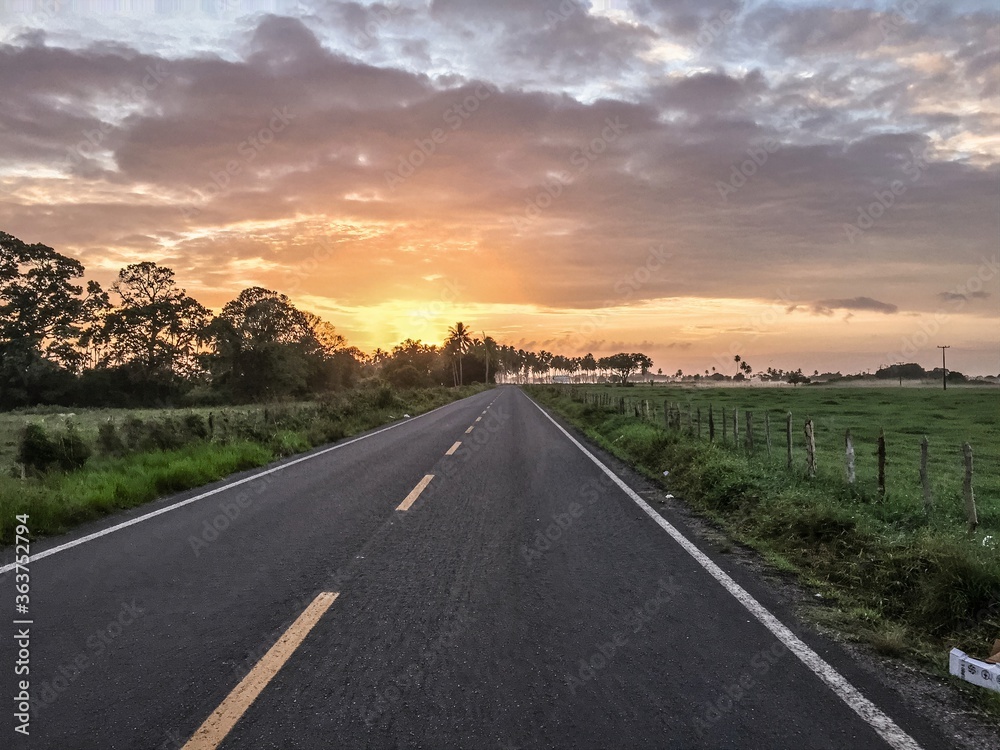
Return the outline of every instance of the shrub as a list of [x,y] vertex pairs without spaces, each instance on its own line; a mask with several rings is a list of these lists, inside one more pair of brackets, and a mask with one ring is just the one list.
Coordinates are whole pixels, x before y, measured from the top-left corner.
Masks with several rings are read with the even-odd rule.
[[126,446],[120,435],[115,423],[109,420],[100,424],[98,430],[97,446],[102,454],[110,456],[123,456],[127,451]]
[[55,464],[65,471],[75,470],[83,466],[91,454],[91,450],[73,425],[69,425],[63,433],[50,436],[42,425],[29,425],[24,428],[16,460],[34,473],[42,473]]
[[339,440],[345,436],[346,432],[343,426],[339,421],[327,418],[323,418],[316,421],[309,429],[307,435],[309,443],[315,446]]
[[34,424],[28,424],[23,430],[16,459],[18,463],[23,464],[27,469],[37,473],[43,472],[51,465],[56,462],[58,453],[56,445],[42,425]]
[[130,415],[125,420],[123,424],[122,431],[128,450],[135,452],[142,450],[144,447],[146,436],[145,423],[140,419]]
[[182,447],[186,442],[183,428],[177,420],[171,417],[165,417],[159,420],[146,423],[146,438],[150,447],[161,450],[171,450]]
[[82,438],[74,425],[68,425],[65,431],[57,437],[55,442],[57,450],[56,459],[60,467],[65,471],[70,471],[82,468],[91,455],[92,451],[90,447]]
[[204,418],[197,414],[193,413],[184,416],[183,421],[183,429],[192,440],[205,440],[209,435],[209,431]]

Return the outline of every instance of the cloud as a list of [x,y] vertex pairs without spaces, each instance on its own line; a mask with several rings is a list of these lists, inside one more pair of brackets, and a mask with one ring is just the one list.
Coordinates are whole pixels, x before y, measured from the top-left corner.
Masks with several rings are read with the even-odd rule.
[[[958,289],[995,250],[1000,192],[1000,58],[995,30],[966,5],[942,13],[933,21],[919,13],[886,40],[878,27],[885,14],[845,7],[741,4],[722,0],[630,2],[628,13],[595,14],[585,2],[518,0],[508,3],[437,0],[433,4],[325,2],[297,11],[243,17],[240,23],[186,26],[180,21],[130,32],[124,25],[62,23],[0,46],[0,187],[0,228],[81,257],[98,277],[141,256],[167,261],[213,305],[232,297],[236,283],[260,283],[354,309],[389,299],[419,307],[431,275],[458,285],[463,302],[589,312],[609,308],[635,315],[641,332],[599,328],[585,336],[597,343],[643,340],[670,323],[646,314],[648,304],[667,310],[671,299],[725,300],[735,306],[778,297],[818,317],[865,312],[934,311],[941,288]],[[859,238],[844,233],[895,181],[906,187]],[[854,295],[874,279],[893,279],[893,304]],[[726,334],[760,325],[745,317],[711,324]],[[650,268],[650,248],[660,245],[670,258]],[[722,197],[718,188],[736,175],[742,183]],[[543,341],[567,324],[523,337]],[[702,317],[679,334],[701,331]],[[759,165],[762,145],[776,145]],[[710,44],[698,36],[719,27]]]
[[941,292],[936,296],[941,300],[945,302],[965,302],[970,299],[987,299],[992,295],[988,292],[982,291],[977,291],[966,294],[955,292]]
[[830,316],[837,310],[877,312],[883,314],[896,314],[899,310],[897,305],[880,301],[869,297],[860,296],[848,299],[826,299],[815,302],[810,306],[810,311],[815,314]]

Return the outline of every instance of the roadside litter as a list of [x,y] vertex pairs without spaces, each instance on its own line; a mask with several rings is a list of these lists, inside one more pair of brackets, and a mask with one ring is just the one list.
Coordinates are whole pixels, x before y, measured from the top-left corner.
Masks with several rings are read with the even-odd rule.
[[950,673],[966,681],[1000,693],[1000,638],[994,642],[991,655],[983,661],[969,656],[964,652],[956,648],[952,649],[950,653]]

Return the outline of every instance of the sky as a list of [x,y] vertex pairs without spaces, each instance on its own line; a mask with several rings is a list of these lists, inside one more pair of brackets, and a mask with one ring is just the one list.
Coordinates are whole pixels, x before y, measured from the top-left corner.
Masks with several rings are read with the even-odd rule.
[[1000,18],[994,2],[746,0],[405,0],[383,3],[294,0],[0,0],[0,230],[81,259],[89,277],[108,285],[122,266],[145,259],[170,266],[189,293],[216,310],[248,285],[272,287],[335,324],[353,345],[370,352],[411,337],[439,343],[455,320],[507,344],[570,355],[644,351],[666,372],[734,371],[737,353],[754,367],[855,372],[906,360],[933,367],[948,344],[948,367],[972,374],[1000,373]]

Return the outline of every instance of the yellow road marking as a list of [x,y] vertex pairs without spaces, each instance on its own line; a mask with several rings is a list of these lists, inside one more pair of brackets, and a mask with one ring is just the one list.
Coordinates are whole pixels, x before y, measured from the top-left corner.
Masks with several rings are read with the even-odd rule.
[[323,592],[318,595],[248,674],[233,690],[216,710],[204,722],[181,750],[215,750],[250,706],[290,657],[321,617],[339,596],[338,592]]
[[396,510],[403,511],[407,511],[412,505],[427,486],[433,478],[434,475],[428,474],[415,486]]
[[482,417],[481,416],[476,418],[475,422],[477,422],[481,421]]
[[465,431],[466,434],[471,433],[474,428],[475,427],[471,426]]
[[453,455],[458,448],[461,444],[461,441],[456,441],[448,450],[445,455]]

